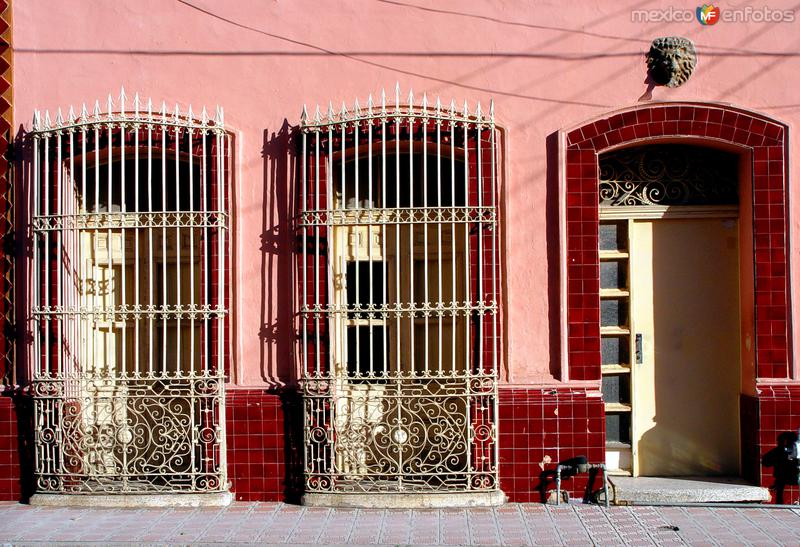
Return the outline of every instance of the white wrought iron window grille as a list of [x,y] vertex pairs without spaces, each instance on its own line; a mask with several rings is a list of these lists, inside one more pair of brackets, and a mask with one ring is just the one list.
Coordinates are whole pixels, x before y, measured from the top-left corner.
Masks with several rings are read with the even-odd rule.
[[377,105],[370,96],[365,108],[345,109],[309,116],[304,108],[301,123],[297,274],[298,340],[305,415],[305,488],[308,493],[419,492],[489,492],[499,490],[497,475],[497,376],[499,353],[499,300],[497,138],[492,107],[486,114],[479,104],[473,114],[466,106],[428,104],[426,96],[415,106],[412,92],[402,106],[398,87],[392,104],[387,104],[385,92]]
[[37,492],[88,494],[215,492],[227,490],[225,450],[224,391],[228,333],[228,161],[230,146],[219,107],[213,119],[204,110],[197,120],[192,112],[168,111],[165,103],[155,112],[151,101],[128,100],[123,90],[116,105],[110,95],[103,112],[97,102],[90,114],[85,104],[79,114],[34,114],[29,202],[31,250],[30,287],[32,347],[30,352],[31,386],[34,408],[35,471]]

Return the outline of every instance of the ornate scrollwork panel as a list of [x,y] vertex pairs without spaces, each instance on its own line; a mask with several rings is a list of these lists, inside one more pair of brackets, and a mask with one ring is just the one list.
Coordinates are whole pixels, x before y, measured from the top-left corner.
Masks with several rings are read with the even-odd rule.
[[214,376],[131,380],[82,375],[56,379],[38,379],[33,382],[37,488],[39,492],[55,493],[209,492],[226,490],[227,485],[224,461],[225,441],[222,408],[224,397],[224,378]]
[[735,154],[715,149],[683,145],[651,145],[620,150],[604,154],[600,159],[599,201],[601,206],[673,205],[732,205],[738,203],[738,159]]
[[342,380],[326,382],[311,380],[304,383],[306,460],[306,490],[312,492],[414,492],[492,490],[497,488],[497,471],[495,458],[496,429],[493,413],[496,392],[494,379],[460,377],[415,379],[398,377],[377,382],[352,383]]

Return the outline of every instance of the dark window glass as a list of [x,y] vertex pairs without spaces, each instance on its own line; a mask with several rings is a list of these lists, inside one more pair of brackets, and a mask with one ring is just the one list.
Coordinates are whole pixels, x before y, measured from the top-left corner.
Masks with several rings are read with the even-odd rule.
[[359,373],[364,375],[369,374],[371,368],[374,375],[382,375],[386,369],[386,364],[384,358],[384,327],[380,325],[367,326],[360,325],[347,327],[347,363],[348,373],[352,375]]
[[602,364],[629,364],[629,344],[627,336],[603,336],[601,340],[601,360]]
[[627,260],[604,260],[600,262],[600,286],[604,289],[627,289]]
[[624,412],[611,412],[606,414],[606,443],[618,443],[630,445],[631,439],[631,428],[630,413]]
[[618,251],[623,251],[627,250],[627,221],[619,221],[617,222],[601,222],[599,226],[599,246],[600,250]]
[[602,388],[603,400],[607,403],[615,403],[630,404],[630,376],[627,374],[608,374],[603,376],[602,381]]
[[628,319],[628,303],[627,299],[619,298],[603,298],[601,301],[601,326],[606,326],[623,327],[627,325]]

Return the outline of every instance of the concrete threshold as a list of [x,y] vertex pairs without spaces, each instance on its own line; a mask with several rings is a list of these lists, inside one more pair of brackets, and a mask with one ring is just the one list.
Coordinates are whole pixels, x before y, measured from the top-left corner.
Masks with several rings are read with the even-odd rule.
[[613,476],[609,478],[611,502],[617,505],[632,505],[654,503],[662,504],[669,503],[753,503],[768,502],[771,496],[768,488],[754,486],[738,477],[635,477]]

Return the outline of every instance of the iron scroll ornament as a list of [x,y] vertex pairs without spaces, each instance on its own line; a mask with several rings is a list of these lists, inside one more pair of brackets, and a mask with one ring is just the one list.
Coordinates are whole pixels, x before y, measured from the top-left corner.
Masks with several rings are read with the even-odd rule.
[[599,202],[601,206],[693,205],[733,205],[738,203],[738,159],[735,154],[715,149],[683,145],[653,145],[613,151],[600,157]]

